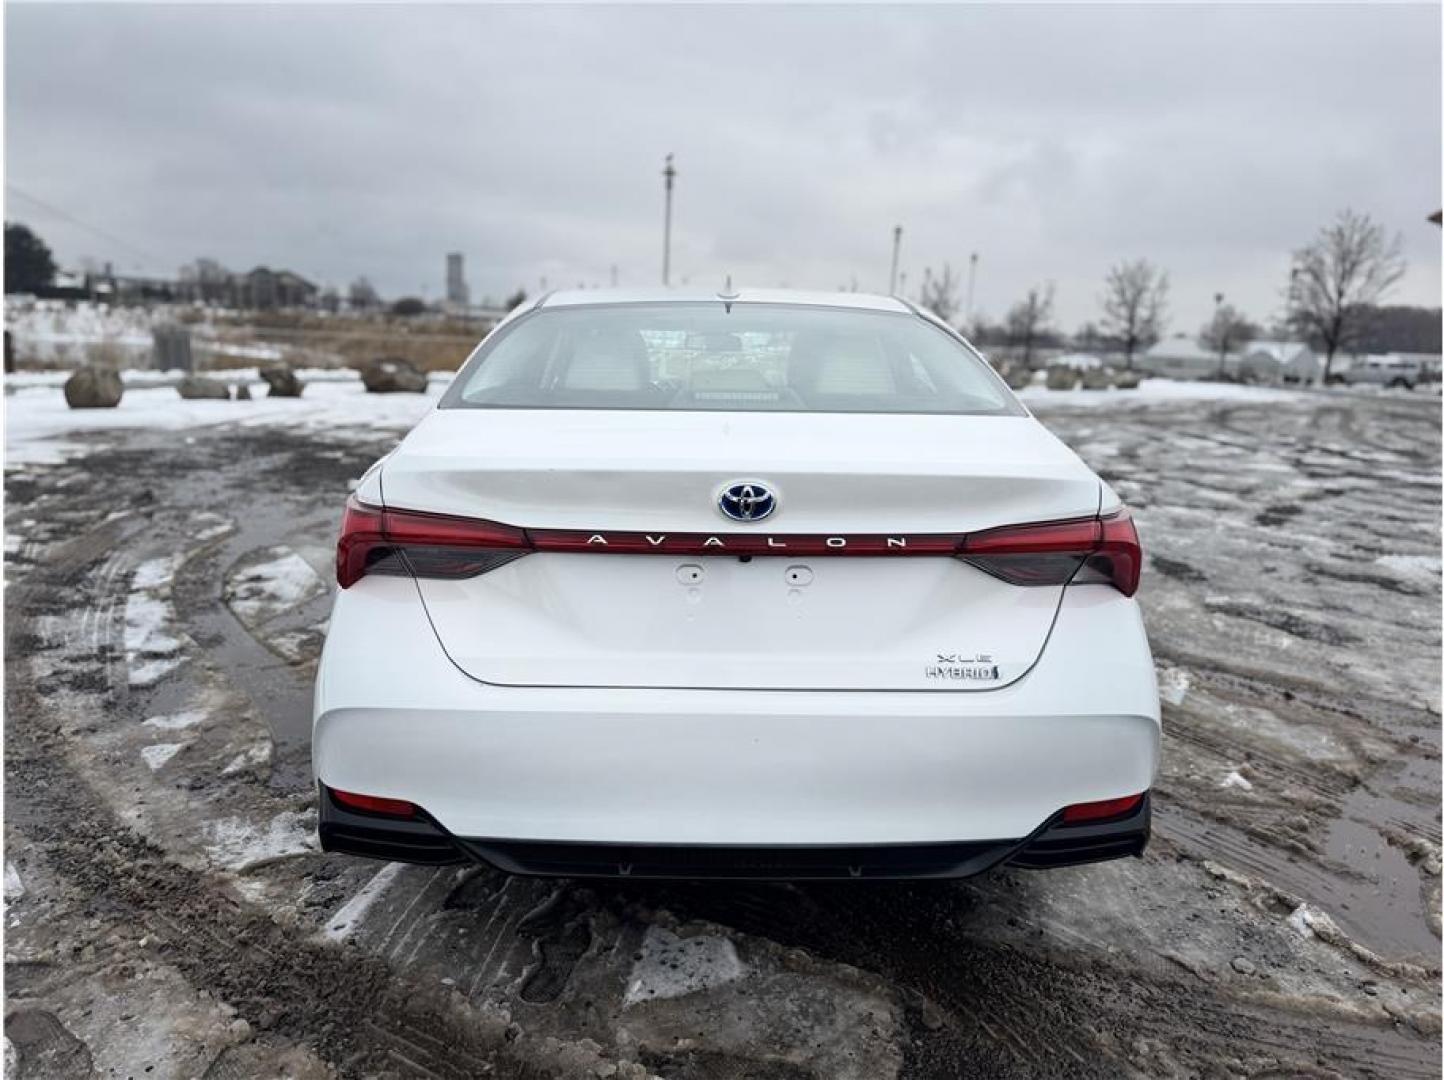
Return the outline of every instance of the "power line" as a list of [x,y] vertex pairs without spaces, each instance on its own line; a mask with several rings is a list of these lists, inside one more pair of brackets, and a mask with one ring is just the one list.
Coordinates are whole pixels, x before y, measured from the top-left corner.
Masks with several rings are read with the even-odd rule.
[[57,207],[21,189],[7,180],[5,186],[7,190],[34,205],[76,226],[123,248],[128,249],[131,254],[140,256],[158,267],[166,262],[154,253],[148,252],[96,226],[92,225]]

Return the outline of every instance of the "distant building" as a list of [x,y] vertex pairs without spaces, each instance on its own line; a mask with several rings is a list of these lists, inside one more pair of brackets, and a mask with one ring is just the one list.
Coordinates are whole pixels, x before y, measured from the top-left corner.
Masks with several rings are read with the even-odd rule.
[[288,270],[273,271],[266,267],[257,267],[242,278],[239,290],[239,307],[264,310],[279,308],[314,307],[319,294],[318,286]]
[[446,299],[448,306],[463,309],[469,305],[469,290],[464,277],[464,263],[462,253],[455,252],[446,254]]
[[[1135,359],[1135,364],[1142,371],[1175,378],[1198,379],[1217,376],[1220,365],[1218,353],[1183,335],[1158,342]],[[1236,373],[1240,357],[1235,351],[1226,357],[1224,369],[1226,373]]]
[[[1223,359],[1222,372],[1225,376],[1267,383],[1314,383],[1322,377],[1322,363],[1306,343],[1293,341],[1255,340],[1232,349]],[[1137,359],[1139,369],[1155,374],[1182,379],[1216,378],[1221,372],[1219,351],[1182,335],[1158,342]]]
[[1322,379],[1323,364],[1306,342],[1258,340],[1248,343],[1241,348],[1239,369],[1241,376],[1252,381],[1312,384]]

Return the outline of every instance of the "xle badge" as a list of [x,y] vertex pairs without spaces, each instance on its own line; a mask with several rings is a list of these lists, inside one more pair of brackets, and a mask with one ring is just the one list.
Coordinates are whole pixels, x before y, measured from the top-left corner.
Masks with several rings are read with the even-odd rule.
[[937,681],[993,682],[999,680],[999,668],[988,654],[971,655],[959,653],[946,654],[938,653],[936,657],[936,663],[925,666],[925,677],[930,680]]

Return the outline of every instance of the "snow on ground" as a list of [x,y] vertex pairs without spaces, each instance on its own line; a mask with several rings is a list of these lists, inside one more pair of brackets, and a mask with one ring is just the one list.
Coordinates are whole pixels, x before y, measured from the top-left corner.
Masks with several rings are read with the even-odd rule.
[[1182,704],[1191,685],[1191,677],[1187,669],[1160,665],[1157,671],[1158,692],[1161,699],[1175,706]]
[[272,755],[272,744],[269,738],[258,741],[242,752],[236,755],[221,769],[221,776],[231,776],[248,768],[261,766],[269,762]]
[[179,730],[194,726],[206,719],[209,714],[207,710],[190,710],[174,714],[151,717],[143,721],[143,725],[162,730]]
[[246,626],[254,626],[321,593],[327,586],[307,561],[288,547],[273,547],[265,553],[270,557],[265,561],[252,564],[237,572],[226,581],[224,592],[226,602]]
[[1294,402],[1309,395],[1303,391],[1239,384],[1147,378],[1134,390],[1105,389],[1101,390],[1050,390],[1043,386],[1031,386],[1016,393],[1028,406],[1113,407],[1131,403],[1143,404],[1181,402],[1235,401],[1242,403]]
[[723,936],[704,934],[683,938],[663,927],[650,925],[644,935],[640,955],[633,968],[624,999],[624,1007],[655,999],[674,998],[740,979],[746,971],[731,940]]
[[1254,785],[1236,769],[1230,771],[1221,782],[1220,786],[1226,788],[1238,788],[1245,791],[1251,791]]
[[141,749],[140,753],[147,766],[153,771],[157,771],[162,767],[185,746],[180,743],[165,743],[148,746]]
[[[178,374],[143,370],[122,373],[128,389],[116,409],[70,410],[59,391],[67,372],[27,372],[6,376],[5,439],[7,463],[16,464],[58,463],[79,449],[64,441],[66,436],[142,429],[182,431],[232,423],[260,426],[279,424],[310,431],[331,428],[391,430],[410,428],[433,406],[453,375],[433,372],[427,394],[367,394],[354,371],[321,369],[298,372],[307,385],[300,399],[259,396],[250,401],[184,401],[173,390]],[[1177,381],[1147,378],[1136,390],[1087,390],[1053,391],[1033,386],[1019,393],[1025,403],[1046,408],[1201,401],[1287,402],[1306,396],[1300,391],[1220,383]],[[208,373],[226,382],[252,384],[253,394],[262,392],[255,370]]]
[[337,943],[346,940],[378,898],[386,891],[405,866],[401,863],[388,863],[381,868],[368,883],[349,900],[330,918],[321,932],[323,940]]
[[150,592],[132,592],[126,600],[124,638],[131,685],[139,687],[150,686],[182,663],[183,658],[178,655],[182,646],[181,640],[167,630],[170,620],[170,604]]
[[3,886],[3,895],[6,900],[18,899],[24,895],[25,888],[18,871],[12,862],[7,860],[4,865]]
[[182,560],[180,554],[155,558],[142,563],[135,571],[133,577],[133,586],[138,590],[149,590],[170,584]]
[[238,873],[280,859],[317,850],[314,811],[283,811],[275,816],[263,831],[246,818],[232,817],[205,822],[206,850],[215,865]]
[[1443,564],[1439,557],[1424,555],[1396,555],[1379,556],[1375,562],[1405,577],[1417,579],[1424,582],[1438,582]]
[[[60,387],[66,373],[37,372],[6,376],[5,421],[5,457],[8,465],[53,464],[94,448],[65,442],[67,437],[139,430],[194,431],[231,423],[247,426],[281,425],[293,430],[404,430],[415,424],[431,408],[450,381],[451,373],[433,373],[427,394],[373,394],[366,392],[354,371],[299,372],[306,386],[300,399],[264,396],[260,386],[252,386],[253,401],[183,400],[171,385],[130,385],[137,377],[176,379],[159,372],[126,372],[128,388],[117,408],[72,410],[66,405]],[[214,373],[229,384],[247,380],[244,372]]]

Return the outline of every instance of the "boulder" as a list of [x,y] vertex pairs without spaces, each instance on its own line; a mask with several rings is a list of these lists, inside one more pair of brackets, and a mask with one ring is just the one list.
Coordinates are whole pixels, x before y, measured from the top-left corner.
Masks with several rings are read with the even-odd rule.
[[1082,375],[1082,388],[1086,390],[1104,390],[1114,385],[1113,371],[1105,367],[1086,369]]
[[123,384],[117,371],[92,365],[84,365],[69,377],[64,385],[64,395],[69,408],[112,408],[118,405],[123,395]]
[[1142,380],[1142,376],[1139,372],[1133,371],[1123,371],[1116,374],[1114,382],[1115,387],[1120,390],[1130,390],[1138,388]]
[[426,373],[418,369],[410,362],[401,358],[383,358],[369,363],[360,370],[361,377],[367,391],[377,393],[403,392],[426,393],[428,378]]
[[251,386],[247,383],[243,382],[237,384],[234,389],[234,400],[252,400]]
[[1074,368],[1064,365],[1054,365],[1047,368],[1046,385],[1049,390],[1073,390],[1079,382],[1079,372]]
[[195,375],[188,375],[181,379],[176,388],[180,397],[187,400],[202,399],[228,400],[230,395],[226,384],[218,379]]
[[291,367],[284,365],[273,366],[259,370],[260,377],[270,386],[268,396],[279,397],[300,397],[305,386]]

